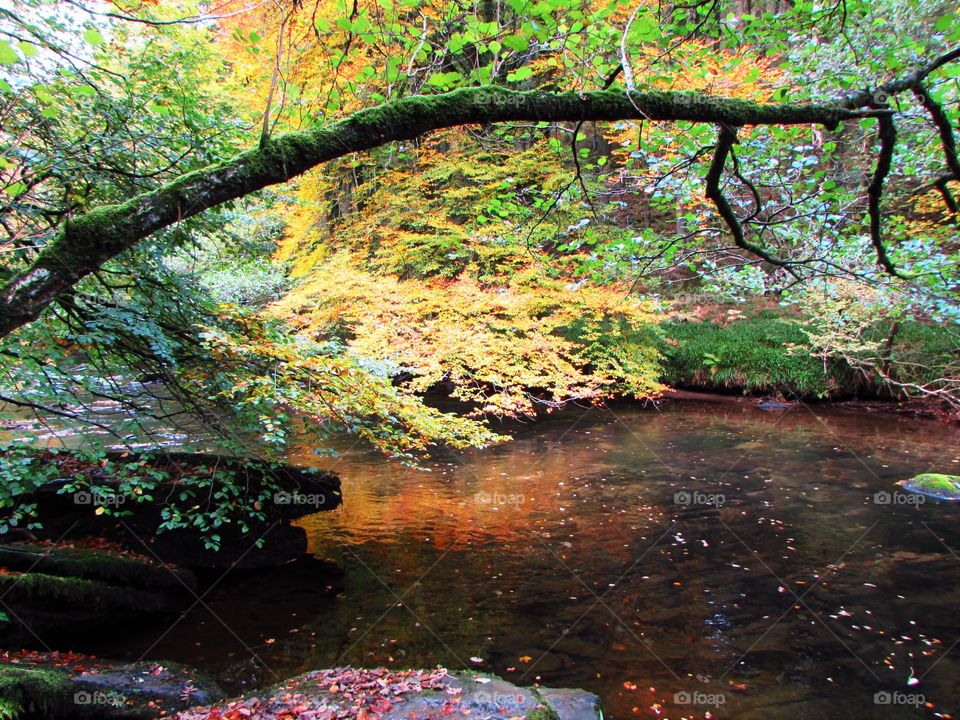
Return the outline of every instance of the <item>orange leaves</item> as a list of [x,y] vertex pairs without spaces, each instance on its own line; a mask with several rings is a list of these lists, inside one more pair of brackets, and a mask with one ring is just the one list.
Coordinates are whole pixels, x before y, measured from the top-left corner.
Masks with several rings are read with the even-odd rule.
[[314,343],[305,338],[297,340],[275,322],[238,315],[235,331],[209,329],[201,335],[209,349],[217,351],[220,389],[216,399],[231,405],[249,422],[255,423],[262,440],[281,448],[290,435],[291,423],[296,423],[297,434],[325,431],[334,428],[357,433],[388,454],[411,459],[433,445],[443,443],[454,447],[485,446],[504,439],[475,422],[427,407],[416,397],[393,386],[388,376],[361,366],[338,345]]

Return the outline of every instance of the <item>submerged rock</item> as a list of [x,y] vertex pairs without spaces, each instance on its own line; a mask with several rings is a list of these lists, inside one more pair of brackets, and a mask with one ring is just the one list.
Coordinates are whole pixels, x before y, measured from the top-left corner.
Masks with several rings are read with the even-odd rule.
[[908,491],[942,500],[955,501],[960,501],[960,476],[935,473],[923,473],[907,480],[899,481],[897,485]]

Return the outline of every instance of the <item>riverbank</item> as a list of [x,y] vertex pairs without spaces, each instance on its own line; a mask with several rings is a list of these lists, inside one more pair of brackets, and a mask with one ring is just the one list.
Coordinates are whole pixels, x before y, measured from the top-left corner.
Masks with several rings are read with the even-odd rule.
[[[666,403],[699,403],[753,407],[767,411],[782,411],[804,407],[820,409],[828,408],[834,412],[855,415],[871,415],[895,417],[904,417],[949,424],[960,424],[960,412],[939,401],[920,399],[901,401],[889,399],[815,399],[799,400],[786,398],[775,393],[746,394],[741,391],[721,392],[709,390],[670,388],[655,400],[659,407]],[[636,406],[636,400],[615,400],[608,403],[612,408]]]
[[[746,396],[772,396],[781,401],[830,402],[841,408],[867,412],[891,412],[954,422],[960,421],[960,410],[940,397],[918,393],[911,395],[882,380],[878,372],[860,371],[840,357],[816,357],[806,347],[806,337],[798,321],[767,309],[752,316],[725,322],[719,319],[682,321],[675,320],[661,324],[661,381],[673,389],[664,397],[683,398],[679,391]],[[905,321],[890,338],[885,351],[892,376],[899,382],[922,386],[935,386],[940,374],[960,357],[960,336],[949,327]]]

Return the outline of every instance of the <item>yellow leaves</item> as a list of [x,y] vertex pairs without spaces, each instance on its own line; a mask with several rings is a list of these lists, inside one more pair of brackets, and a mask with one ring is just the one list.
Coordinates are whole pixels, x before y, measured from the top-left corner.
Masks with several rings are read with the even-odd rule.
[[[571,399],[594,401],[620,390],[648,397],[659,392],[657,355],[634,331],[654,321],[649,309],[622,286],[587,284],[569,274],[578,257],[540,249],[560,246],[559,232],[585,232],[575,207],[567,205],[539,230],[541,239],[530,240],[530,228],[537,229],[538,209],[549,203],[552,189],[569,183],[569,168],[544,139],[523,152],[494,152],[458,130],[435,135],[414,151],[415,161],[394,164],[391,170],[359,168],[344,161],[326,169],[323,177],[306,176],[300,184],[298,200],[282,210],[289,226],[278,254],[291,262],[299,286],[268,311],[305,337],[317,342],[342,341],[350,354],[393,375],[402,374],[406,392],[424,392],[439,384],[482,414],[515,416],[534,415],[538,400],[553,408]],[[335,198],[338,217],[329,215]]]
[[[441,282],[399,279],[366,271],[353,253],[341,251],[313,270],[309,280],[270,310],[276,317],[287,318],[304,334],[315,339],[333,336],[348,337],[351,353],[414,373],[408,388],[422,392],[443,381],[454,384],[453,396],[478,405],[480,412],[511,416],[535,414],[531,391],[553,402],[607,396],[618,379],[648,395],[657,393],[655,356],[650,356],[644,368],[642,358],[628,353],[617,362],[591,351],[582,342],[594,343],[601,335],[590,324],[617,318],[637,324],[651,321],[650,313],[620,287],[591,287],[572,292],[562,283],[529,266],[513,280],[494,287],[484,287],[468,276]],[[569,336],[571,326],[586,319],[588,324],[581,341]],[[623,377],[625,369],[634,376]]]

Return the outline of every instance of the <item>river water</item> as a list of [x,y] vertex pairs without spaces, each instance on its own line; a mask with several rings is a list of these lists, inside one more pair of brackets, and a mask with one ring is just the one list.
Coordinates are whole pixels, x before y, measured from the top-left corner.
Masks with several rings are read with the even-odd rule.
[[960,431],[932,422],[800,406],[781,412],[760,411],[751,401],[673,401],[656,408],[570,409],[514,432],[514,442],[483,451],[441,453],[423,470],[411,470],[344,441],[340,458],[319,460],[304,450],[291,459],[333,468],[343,476],[344,507],[303,520],[314,556],[336,562],[339,573],[320,563],[304,563],[263,574],[233,572],[220,579],[199,605],[174,625],[100,640],[93,649],[106,656],[168,658],[262,684],[306,670],[342,664],[464,668],[495,672],[516,683],[588,688],[602,697],[606,718],[894,718],[960,716],[960,507],[896,493],[895,481],[926,470],[960,474]]

